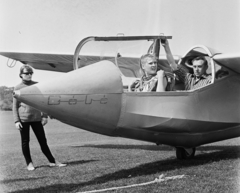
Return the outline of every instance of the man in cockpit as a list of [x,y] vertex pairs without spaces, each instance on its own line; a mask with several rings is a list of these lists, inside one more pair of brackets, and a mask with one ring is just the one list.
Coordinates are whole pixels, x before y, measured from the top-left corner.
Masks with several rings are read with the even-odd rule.
[[166,75],[166,71],[165,73],[161,68],[158,72],[157,58],[154,55],[150,54],[144,54],[140,59],[140,67],[143,73],[143,75],[140,80],[137,80],[130,85],[129,87],[129,91],[142,92],[150,92],[154,91],[159,92],[164,92],[169,86],[169,75]]
[[173,71],[178,77],[180,81],[184,83],[185,89],[186,90],[193,90],[207,85],[211,83],[212,77],[212,76],[206,73],[206,72],[208,68],[208,62],[204,56],[199,56],[193,59],[192,62],[192,66],[194,74],[188,73],[181,65],[177,65],[175,61],[171,52],[169,44],[167,38],[166,40],[167,41],[161,42],[163,47],[164,47],[166,53],[167,59]]

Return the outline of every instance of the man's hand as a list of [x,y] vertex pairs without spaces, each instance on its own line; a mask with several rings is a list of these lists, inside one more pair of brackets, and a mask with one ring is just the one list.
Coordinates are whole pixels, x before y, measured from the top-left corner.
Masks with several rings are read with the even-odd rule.
[[164,47],[169,46],[168,40],[166,38],[163,42],[161,39],[161,45]]
[[165,77],[164,79],[165,75],[165,72],[163,70],[159,70],[158,72],[157,70],[157,74],[158,82],[156,91],[159,92],[164,92],[167,84],[167,81]]
[[159,70],[158,72],[157,70],[157,77],[159,78],[160,76],[161,80],[165,74],[163,70]]
[[41,121],[41,122],[43,126],[47,124],[48,122],[48,118],[43,117]]
[[23,127],[22,126],[21,122],[16,122],[15,125],[16,128],[21,131]]

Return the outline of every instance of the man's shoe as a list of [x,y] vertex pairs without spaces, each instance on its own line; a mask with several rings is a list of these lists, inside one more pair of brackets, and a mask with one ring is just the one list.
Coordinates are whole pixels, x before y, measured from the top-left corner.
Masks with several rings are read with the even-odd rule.
[[27,167],[28,170],[31,171],[35,170],[35,167],[34,167],[32,162],[30,162]]
[[64,167],[68,165],[66,164],[64,164],[57,161],[54,162],[56,163],[49,163],[49,166],[52,167]]

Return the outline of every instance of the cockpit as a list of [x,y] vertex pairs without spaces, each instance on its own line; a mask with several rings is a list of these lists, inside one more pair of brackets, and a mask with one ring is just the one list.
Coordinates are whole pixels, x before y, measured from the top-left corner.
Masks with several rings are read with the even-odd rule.
[[[104,60],[110,61],[117,66],[121,75],[123,84],[123,90],[127,93],[127,88],[130,83],[135,80],[140,78],[142,74],[139,63],[139,59],[143,54],[150,53],[154,55],[158,58],[159,63],[158,64],[165,71],[171,72],[171,69],[166,58],[165,52],[160,50],[161,46],[159,41],[166,39],[171,39],[171,36],[124,36],[120,36],[112,37],[88,37],[82,40],[78,45],[75,51],[73,68],[76,69]],[[214,62],[213,56],[219,53],[207,47],[202,45],[191,47],[182,58],[178,55],[174,55],[174,59],[178,64],[183,66],[189,73],[193,73],[192,65],[192,61],[195,57],[199,56],[203,56],[208,60],[208,65],[207,74],[211,74],[212,76],[211,84],[219,80],[228,76],[230,72],[229,69],[222,67]],[[183,83],[179,82],[177,76],[176,79],[175,91],[181,91],[185,90]]]

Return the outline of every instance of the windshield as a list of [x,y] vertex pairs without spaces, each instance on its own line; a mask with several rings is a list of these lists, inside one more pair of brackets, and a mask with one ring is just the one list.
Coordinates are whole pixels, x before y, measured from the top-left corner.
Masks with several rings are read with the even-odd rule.
[[[130,37],[126,37],[117,39],[111,39],[111,36],[108,41],[107,37],[101,39],[101,37],[90,37],[79,43],[79,52],[75,52],[77,55],[78,60],[76,68],[80,68],[103,60],[108,60],[114,63],[119,69],[122,75],[129,77],[140,77],[141,75],[139,63],[139,58],[144,54],[151,52],[151,46],[156,41],[155,37],[159,38],[164,36],[150,36],[152,37],[146,36],[146,38],[140,37]],[[166,36],[163,37],[166,38]]]

